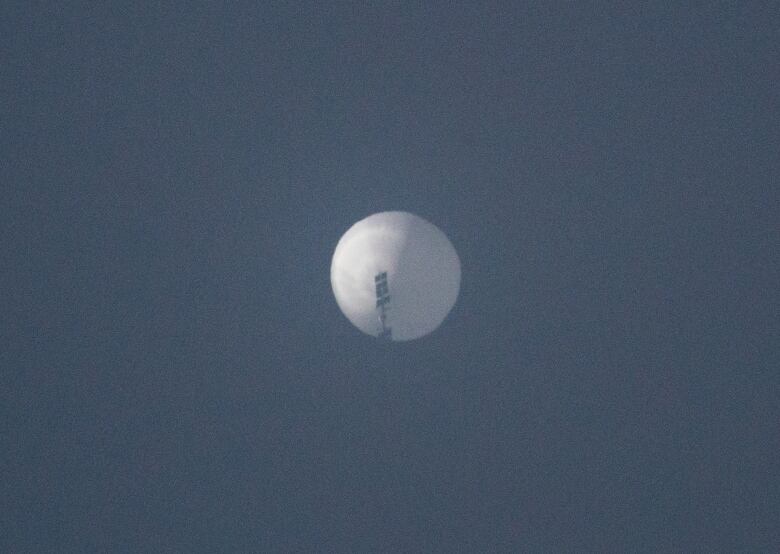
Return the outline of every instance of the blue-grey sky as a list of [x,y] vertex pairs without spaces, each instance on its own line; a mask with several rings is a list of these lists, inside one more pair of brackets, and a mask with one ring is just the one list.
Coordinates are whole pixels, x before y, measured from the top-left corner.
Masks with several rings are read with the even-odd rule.
[[[780,549],[778,290],[780,14],[776,3],[492,3],[304,3],[156,4],[19,2],[3,6],[0,18],[0,230],[0,411],[0,549],[4,552],[263,552],[776,551]],[[462,293],[454,310],[434,335],[412,343],[385,345],[359,333],[340,313],[329,286],[330,257],[341,234],[360,218],[389,208],[411,211],[435,223],[450,237],[463,263]]]

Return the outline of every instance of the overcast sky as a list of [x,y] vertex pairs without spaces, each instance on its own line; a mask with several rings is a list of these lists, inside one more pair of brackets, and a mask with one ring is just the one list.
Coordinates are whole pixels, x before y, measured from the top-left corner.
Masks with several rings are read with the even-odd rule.
[[[425,3],[317,4],[230,2],[229,7],[116,3],[17,2],[0,10],[0,299],[0,549],[4,552],[260,552],[779,551],[780,543],[779,215],[780,16],[777,3],[617,3]],[[411,210],[447,233],[462,260],[462,290],[456,306],[436,333],[413,343],[384,344],[358,332],[339,311],[329,284],[330,259],[338,239],[357,219],[387,209]]]

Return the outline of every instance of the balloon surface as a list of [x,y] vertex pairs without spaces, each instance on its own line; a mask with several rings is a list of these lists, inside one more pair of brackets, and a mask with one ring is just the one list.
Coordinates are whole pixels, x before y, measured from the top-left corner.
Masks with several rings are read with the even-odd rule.
[[416,339],[434,331],[443,321],[454,305],[459,292],[461,273],[460,261],[454,248],[442,231],[427,221],[408,212],[394,211],[374,214],[356,223],[342,236],[334,252],[331,268],[331,282],[334,294],[341,311],[359,329],[367,334],[397,341]]

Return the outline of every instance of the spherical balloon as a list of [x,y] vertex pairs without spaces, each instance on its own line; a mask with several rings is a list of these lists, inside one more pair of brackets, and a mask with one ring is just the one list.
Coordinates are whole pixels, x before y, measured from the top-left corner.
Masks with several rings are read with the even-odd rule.
[[334,252],[331,268],[331,283],[336,300],[342,312],[357,328],[367,334],[396,341],[416,339],[434,331],[443,321],[454,305],[459,292],[461,271],[459,258],[451,243],[441,230],[427,221],[408,212],[394,211],[374,214],[356,223],[342,236]]

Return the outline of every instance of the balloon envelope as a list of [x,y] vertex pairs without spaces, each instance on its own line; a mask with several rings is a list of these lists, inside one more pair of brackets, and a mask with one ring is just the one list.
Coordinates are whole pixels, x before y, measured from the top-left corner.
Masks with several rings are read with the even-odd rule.
[[398,341],[414,339],[430,333],[440,325],[455,303],[459,292],[461,272],[460,261],[454,248],[442,231],[424,219],[407,212],[395,211],[374,214],[356,223],[341,238],[334,252],[331,268],[331,282],[334,294],[341,311],[359,329],[365,333]]

